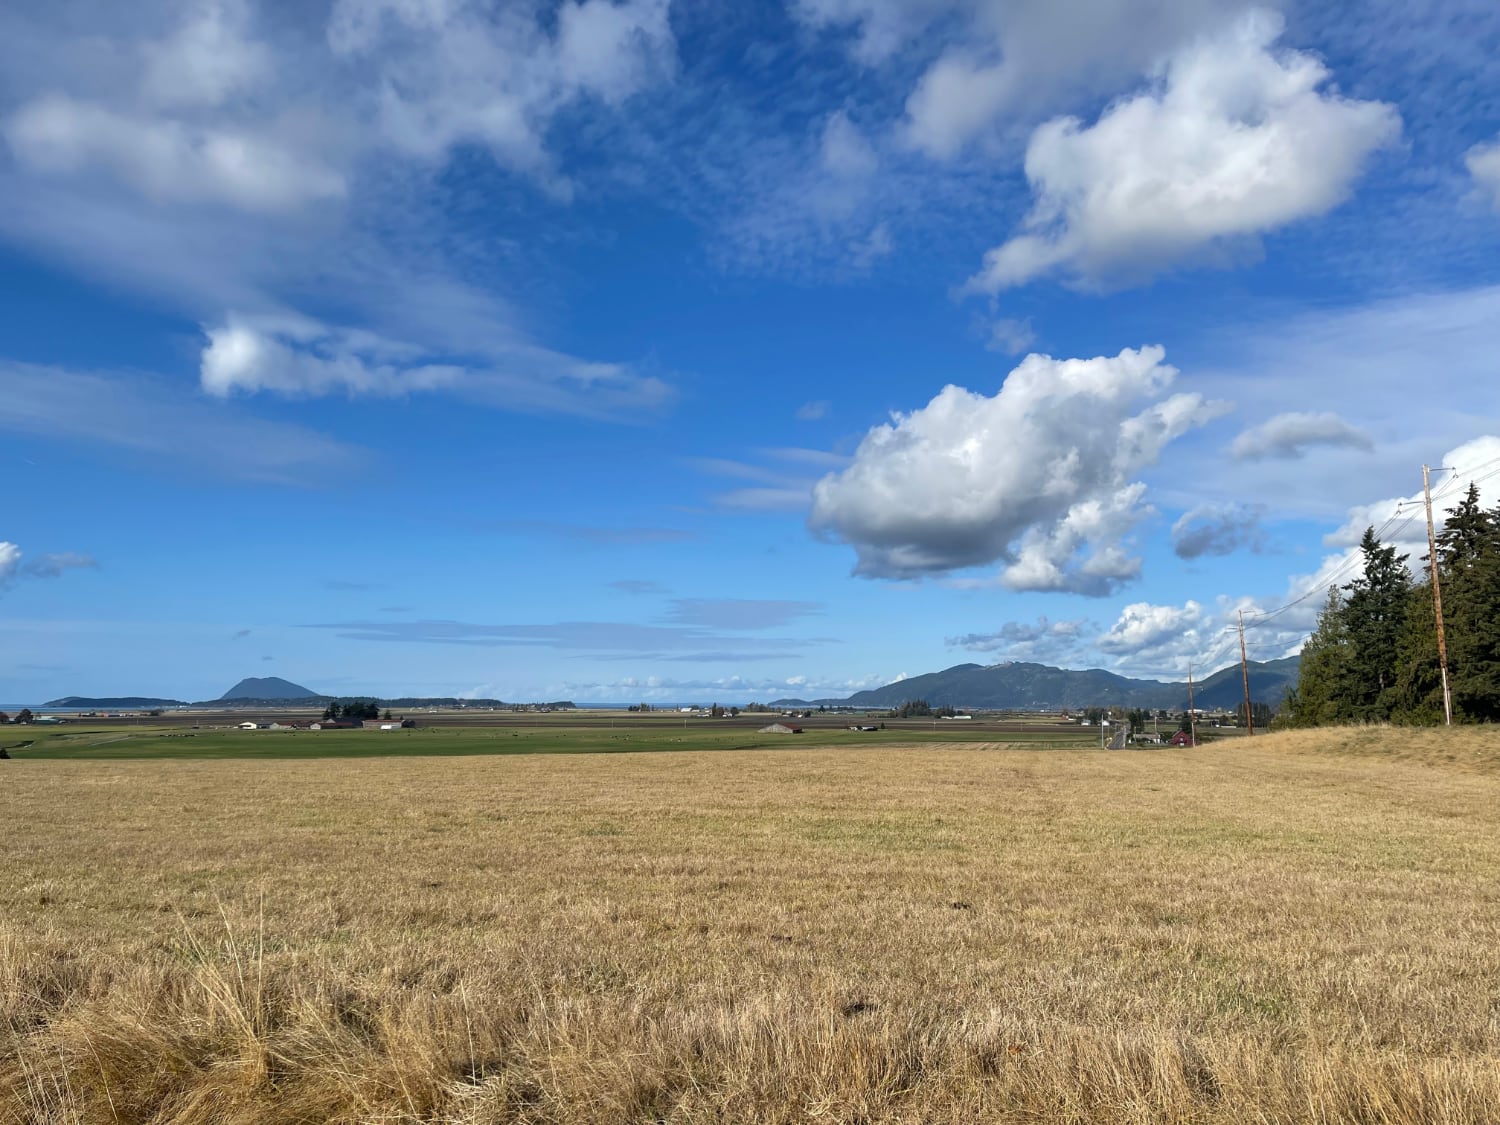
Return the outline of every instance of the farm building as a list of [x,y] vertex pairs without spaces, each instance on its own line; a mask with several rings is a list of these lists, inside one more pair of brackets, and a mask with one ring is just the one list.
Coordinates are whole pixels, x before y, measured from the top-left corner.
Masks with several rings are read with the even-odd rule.
[[414,720],[404,719],[362,720],[362,727],[366,730],[397,730],[405,728],[414,728],[416,725]]
[[759,729],[759,733],[792,734],[798,734],[802,733],[802,727],[792,727],[779,723],[775,723]]
[[252,721],[246,721],[238,724],[238,729],[245,730],[253,730],[258,729],[258,724]]
[[1173,746],[1183,747],[1196,745],[1191,734],[1183,731],[1179,731],[1172,736],[1169,744]]

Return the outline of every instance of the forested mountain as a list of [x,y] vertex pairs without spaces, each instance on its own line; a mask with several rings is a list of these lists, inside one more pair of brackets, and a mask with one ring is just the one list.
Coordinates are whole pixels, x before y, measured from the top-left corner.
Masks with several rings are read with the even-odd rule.
[[[1016,662],[985,666],[971,663],[897,681],[879,688],[860,692],[842,700],[813,700],[813,704],[889,709],[919,698],[934,706],[1021,710],[1079,709],[1094,706],[1181,710],[1187,708],[1189,693],[1186,682],[1132,679],[1100,669],[1068,670],[1035,663]],[[1252,700],[1277,706],[1297,676],[1298,656],[1270,662],[1250,662]],[[1204,679],[1195,689],[1194,701],[1200,709],[1234,709],[1243,704],[1243,685],[1238,662]],[[806,700],[778,700],[775,706],[807,706]]]
[[242,680],[220,697],[220,701],[276,701],[326,698],[306,688],[277,677],[252,678]]

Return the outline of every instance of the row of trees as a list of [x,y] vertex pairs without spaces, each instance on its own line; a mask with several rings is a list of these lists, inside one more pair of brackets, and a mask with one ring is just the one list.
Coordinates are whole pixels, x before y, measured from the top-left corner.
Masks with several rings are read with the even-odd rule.
[[[1363,572],[1349,584],[1331,589],[1315,631],[1303,649],[1299,681],[1282,707],[1279,724],[1301,727],[1354,722],[1442,723],[1444,716],[1433,591],[1429,570],[1415,578],[1394,546],[1382,543],[1371,527],[1362,538]],[[1500,720],[1500,508],[1482,509],[1475,485],[1449,514],[1437,541],[1436,553],[1447,644],[1450,688],[1455,722],[1490,722]]]
[[[15,717],[13,721],[18,724],[28,724],[33,722],[34,716],[29,708],[23,708]],[[10,717],[7,713],[0,711],[0,723],[8,723],[12,721]]]
[[350,721],[375,720],[383,718],[388,720],[392,718],[391,710],[387,709],[382,716],[379,704],[374,700],[352,700],[342,701],[336,700],[329,703],[321,717],[326,720],[337,720],[342,719]]

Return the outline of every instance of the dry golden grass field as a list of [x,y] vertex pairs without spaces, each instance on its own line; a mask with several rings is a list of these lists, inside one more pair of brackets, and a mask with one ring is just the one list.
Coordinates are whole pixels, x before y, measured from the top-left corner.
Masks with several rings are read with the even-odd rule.
[[932,748],[329,760],[0,761],[0,1122],[172,1123],[444,1122],[448,1123],[823,1122],[1498,1122],[1500,1105],[1500,734],[1366,731],[1274,736],[1198,750],[1120,753]]

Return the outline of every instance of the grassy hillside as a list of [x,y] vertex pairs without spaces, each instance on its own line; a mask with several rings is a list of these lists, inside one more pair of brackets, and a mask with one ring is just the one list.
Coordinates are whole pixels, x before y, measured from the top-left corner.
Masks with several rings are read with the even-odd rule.
[[1436,1125],[1490,1121],[1500,1100],[1500,776],[1403,760],[1404,733],[1376,730],[1357,745],[1292,736],[1157,753],[990,753],[935,749],[371,759],[367,761],[0,761],[0,822],[13,826],[0,874],[0,1122],[149,1121],[178,1125],[382,1120],[443,1123],[852,1122],[1370,1122]]
[[1263,748],[1283,753],[1328,756],[1340,756],[1500,773],[1500,728],[1481,726],[1458,726],[1450,729],[1365,726],[1277,732],[1264,739]]

